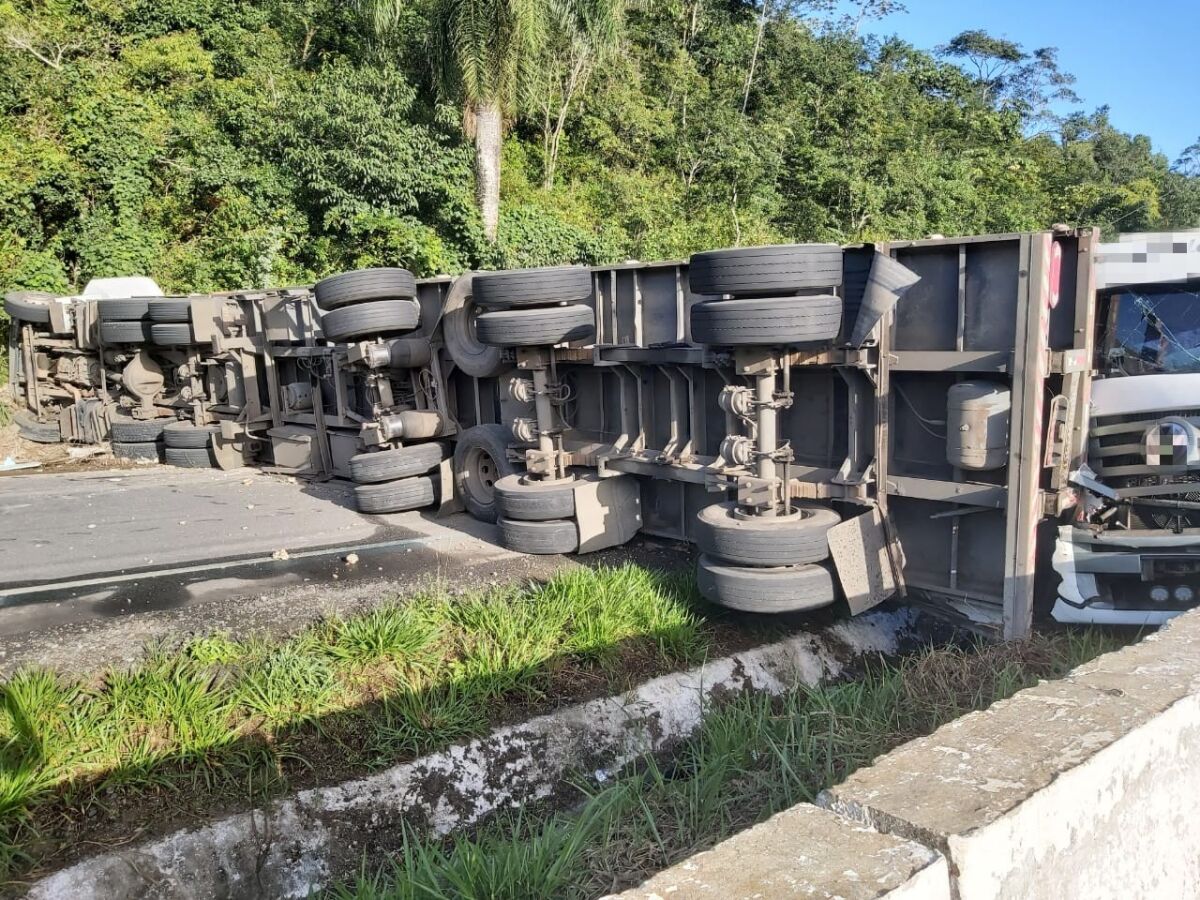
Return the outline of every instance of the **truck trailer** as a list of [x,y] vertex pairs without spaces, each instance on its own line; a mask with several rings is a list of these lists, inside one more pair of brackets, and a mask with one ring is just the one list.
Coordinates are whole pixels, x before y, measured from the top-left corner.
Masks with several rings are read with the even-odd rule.
[[797,613],[844,601],[855,614],[895,596],[975,629],[1011,639],[1026,635],[1038,600],[1059,620],[1151,625],[1195,605],[1200,584],[1200,394],[1200,280],[1196,236],[1151,236],[1141,244],[1101,245],[1094,230],[1063,228],[1039,232],[850,245],[792,245],[714,250],[680,261],[484,272],[419,280],[398,267],[344,272],[308,286],[165,298],[149,279],[96,279],[78,297],[8,294],[10,378],[22,434],[33,440],[109,445],[115,457],[185,466],[256,467],[309,479],[349,478],[362,513],[382,516],[407,510],[458,511],[498,524],[502,544],[525,553],[585,553],[621,545],[640,532],[697,544],[699,589],[713,602],[751,613]]

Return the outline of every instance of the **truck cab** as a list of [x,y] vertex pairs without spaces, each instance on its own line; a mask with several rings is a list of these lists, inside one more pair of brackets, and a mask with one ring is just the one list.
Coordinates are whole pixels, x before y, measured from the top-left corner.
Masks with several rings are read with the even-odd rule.
[[1096,264],[1097,296],[1096,376],[1092,382],[1085,464],[1071,475],[1080,497],[1072,522],[1059,526],[1052,564],[1061,581],[1052,614],[1057,621],[1101,624],[1156,625],[1200,604],[1200,232],[1173,235],[1127,236],[1118,244],[1101,245]]

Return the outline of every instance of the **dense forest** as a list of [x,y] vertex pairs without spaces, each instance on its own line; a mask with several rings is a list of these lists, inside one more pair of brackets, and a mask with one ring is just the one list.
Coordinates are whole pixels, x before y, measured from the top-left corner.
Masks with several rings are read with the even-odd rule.
[[[94,276],[145,273],[175,292],[300,283],[333,271],[380,264],[403,265],[423,275],[484,267],[679,257],[703,247],[769,242],[862,239],[1033,229],[1059,222],[1099,225],[1106,232],[1200,226],[1200,147],[1174,162],[1155,152],[1148,138],[1121,133],[1094,97],[1084,107],[1052,49],[1032,49],[976,31],[946,36],[946,45],[929,52],[871,33],[892,0],[864,0],[846,17],[844,4],[782,0],[0,0],[0,287],[68,291]],[[487,203],[498,178],[498,212]]]

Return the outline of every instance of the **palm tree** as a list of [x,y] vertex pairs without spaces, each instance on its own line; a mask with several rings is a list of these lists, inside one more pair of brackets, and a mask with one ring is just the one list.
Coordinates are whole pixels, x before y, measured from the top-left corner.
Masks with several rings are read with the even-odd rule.
[[[462,102],[464,129],[475,145],[476,198],[489,242],[496,239],[499,211],[500,161],[504,123],[515,115],[526,72],[536,62],[550,23],[550,9],[545,0],[431,0],[431,53],[443,92]],[[396,24],[409,3],[404,0],[363,0],[378,32],[385,32]]]
[[[545,128],[548,149],[546,187],[553,184],[554,165],[569,105],[583,90],[594,66],[615,48],[625,0],[429,0],[431,26],[430,49],[443,92],[462,103],[464,130],[475,146],[476,199],[488,241],[495,241],[498,228],[501,154],[504,125],[516,115],[523,91],[536,80],[563,78],[553,99],[558,105],[554,117],[546,105]],[[412,0],[362,0],[378,32],[384,33],[396,25]]]

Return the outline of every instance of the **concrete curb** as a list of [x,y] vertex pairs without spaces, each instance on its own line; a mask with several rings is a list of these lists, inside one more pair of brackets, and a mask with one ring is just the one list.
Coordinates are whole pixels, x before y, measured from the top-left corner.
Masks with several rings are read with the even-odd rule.
[[1057,681],[1043,682],[981,712],[971,713],[889,753],[818,797],[819,805],[882,832],[938,850],[947,857],[955,900],[1055,900],[1059,898],[1200,897],[1200,822],[1193,807],[1200,794],[1200,769],[1193,758],[1200,743],[1200,610],[1179,617],[1160,632],[1122,650],[1099,657]]
[[947,864],[944,856],[922,845],[876,831],[809,804],[801,803],[659,873],[638,887],[600,900],[761,900],[787,897],[847,900],[951,900]]
[[101,854],[34,883],[27,896],[41,900],[56,898],[122,900],[135,898],[189,898],[215,900],[305,897],[360,870],[363,860],[398,846],[405,822],[439,836],[480,822],[495,812],[553,796],[574,773],[589,772],[600,782],[642,754],[663,750],[691,735],[701,723],[705,707],[715,698],[748,691],[778,694],[798,683],[814,684],[840,674],[848,660],[873,653],[894,653],[914,630],[918,616],[906,610],[875,613],[707,663],[697,669],[652,680],[625,695],[578,704],[362,779],[331,787],[307,790],[256,811],[231,816],[197,829],[180,831],[137,847]]

